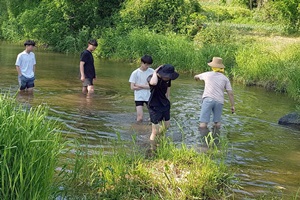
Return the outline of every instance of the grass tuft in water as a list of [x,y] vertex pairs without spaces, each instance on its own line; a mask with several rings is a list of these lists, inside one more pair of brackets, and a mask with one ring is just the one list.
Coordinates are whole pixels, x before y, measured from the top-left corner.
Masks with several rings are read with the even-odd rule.
[[184,143],[178,146],[165,137],[161,137],[157,142],[153,154],[149,157],[145,156],[145,150],[136,147],[129,149],[127,144],[120,142],[108,153],[102,151],[95,155],[89,155],[88,150],[83,151],[79,148],[80,154],[75,160],[81,160],[80,163],[84,163],[79,170],[75,168],[63,180],[64,184],[63,196],[69,199],[75,198],[83,199],[221,199],[231,195],[231,189],[235,187],[234,181],[235,177],[222,158],[224,155],[219,153],[222,151],[216,146],[205,153],[200,153],[193,149],[188,148]]

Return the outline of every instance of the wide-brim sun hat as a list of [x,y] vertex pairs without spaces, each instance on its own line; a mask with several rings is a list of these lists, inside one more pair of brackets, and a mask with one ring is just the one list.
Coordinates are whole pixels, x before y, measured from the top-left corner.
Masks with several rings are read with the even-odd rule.
[[211,67],[218,68],[225,68],[224,64],[223,66],[222,58],[218,57],[213,57],[212,61],[207,64]]
[[175,71],[174,67],[170,64],[167,64],[163,65],[158,71],[158,75],[159,73],[160,77],[164,78],[168,78],[172,80],[174,80],[178,78],[179,74]]

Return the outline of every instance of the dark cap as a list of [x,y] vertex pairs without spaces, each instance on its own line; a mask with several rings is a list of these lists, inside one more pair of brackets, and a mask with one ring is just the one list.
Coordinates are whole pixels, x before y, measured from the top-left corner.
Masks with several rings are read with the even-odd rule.
[[32,40],[27,40],[24,44],[24,46],[30,45],[35,46],[35,42]]
[[178,78],[179,74],[176,72],[175,71],[174,67],[170,64],[166,64],[164,65],[158,70],[158,74],[163,78],[171,78],[169,79],[174,80]]

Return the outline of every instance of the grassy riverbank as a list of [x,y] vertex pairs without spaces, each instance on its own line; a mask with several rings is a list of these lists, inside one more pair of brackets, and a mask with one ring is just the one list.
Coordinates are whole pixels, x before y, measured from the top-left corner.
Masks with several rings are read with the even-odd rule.
[[[250,10],[245,7],[236,5],[220,4],[220,1],[198,1],[201,6],[200,11],[192,14],[185,22],[189,21],[188,25],[182,27],[176,23],[172,24],[167,23],[165,28],[159,28],[151,24],[141,25],[136,21],[145,19],[136,12],[130,12],[134,9],[144,11],[143,5],[135,7],[133,6],[124,7],[120,19],[126,24],[119,23],[113,28],[102,29],[99,39],[100,45],[96,52],[99,57],[121,60],[131,62],[139,62],[139,58],[145,54],[153,55],[154,61],[153,68],[163,63],[172,63],[180,73],[198,73],[209,70],[206,62],[214,56],[219,56],[223,58],[226,68],[227,75],[231,77],[233,81],[241,83],[249,86],[261,86],[267,89],[286,93],[295,100],[300,101],[300,78],[299,68],[300,64],[299,50],[300,44],[299,30],[295,30],[292,34],[288,31],[289,30],[287,19],[282,18],[280,12],[272,7],[272,5],[266,5],[254,10]],[[168,26],[178,26],[179,31],[168,31]],[[299,19],[295,16],[297,22],[293,25],[298,26]],[[282,4],[283,7],[289,4]],[[295,8],[290,4],[291,8]]]
[[47,118],[47,107],[43,106],[32,108],[18,104],[15,99],[5,95],[0,95],[0,102],[1,107],[0,114],[1,139],[0,160],[1,177],[0,182],[0,199],[29,199],[33,200],[60,197],[71,199],[188,199],[196,198],[209,199],[218,199],[233,195],[232,189],[237,187],[234,172],[225,164],[226,150],[226,141],[223,141],[219,147],[215,146],[212,141],[208,146],[212,147],[205,153],[200,153],[193,149],[188,149],[184,144],[176,146],[166,138],[162,137],[157,144],[155,151],[150,151],[151,154],[147,154],[145,149],[139,147],[132,141],[115,141],[115,145],[108,151],[103,150],[88,152],[87,148],[75,141],[65,142],[59,131],[59,125]]
[[96,52],[99,57],[108,57],[111,59],[124,60],[130,62],[139,62],[140,55],[147,54],[153,55],[154,61],[153,68],[163,63],[170,63],[174,65],[178,71],[193,73],[198,73],[210,70],[206,63],[214,56],[219,56],[223,58],[226,68],[226,72],[235,82],[239,82],[249,86],[255,85],[264,87],[269,90],[285,92],[294,99],[300,101],[300,78],[300,73],[299,69],[300,63],[300,37],[287,37],[274,34],[261,35],[262,31],[256,34],[254,28],[250,31],[245,27],[237,27],[232,24],[226,23],[217,24],[212,23],[201,32],[194,37],[192,41],[185,36],[173,34],[158,34],[145,29],[135,29],[125,36],[120,37],[117,33],[107,33],[100,40],[100,45]]

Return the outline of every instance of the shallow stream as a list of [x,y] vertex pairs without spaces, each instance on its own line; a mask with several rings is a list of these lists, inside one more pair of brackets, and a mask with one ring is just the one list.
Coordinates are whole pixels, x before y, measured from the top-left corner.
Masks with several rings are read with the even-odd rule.
[[[65,124],[66,128],[64,133],[70,138],[85,138],[90,149],[105,148],[110,149],[111,141],[119,136],[124,140],[131,140],[134,135],[139,142],[148,142],[151,126],[147,123],[136,125],[135,120],[135,108],[133,98],[133,93],[130,89],[128,81],[131,72],[139,66],[126,63],[95,59],[97,78],[95,82],[95,96],[87,97],[81,94],[81,83],[79,79],[79,55],[71,55],[48,52],[37,48],[35,52],[37,61],[36,72],[35,91],[33,96],[23,95],[17,95],[19,101],[25,103],[29,106],[33,106],[45,103],[51,107],[50,115]],[[285,94],[269,92],[262,88],[250,87],[245,87],[241,85],[233,84],[236,104],[236,114],[231,114],[227,97],[224,105],[223,122],[221,132],[225,134],[229,142],[229,151],[227,163],[236,169],[237,177],[241,179],[242,189],[236,191],[236,199],[254,199],[261,194],[272,191],[280,197],[284,193],[283,199],[289,199],[296,194],[300,187],[300,130],[281,126],[277,124],[279,118],[288,113],[296,110],[297,104]],[[190,146],[199,146],[198,118],[199,112],[200,96],[203,91],[203,83],[194,81],[193,75],[181,74],[179,78],[171,84],[171,99],[172,103],[171,116],[172,127],[168,131],[168,135],[177,143],[184,142]],[[23,46],[12,45],[7,43],[0,43],[0,63],[1,75],[0,86],[3,92],[16,93],[18,89],[17,80],[17,73],[14,65],[17,54],[23,50]]]

